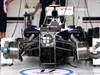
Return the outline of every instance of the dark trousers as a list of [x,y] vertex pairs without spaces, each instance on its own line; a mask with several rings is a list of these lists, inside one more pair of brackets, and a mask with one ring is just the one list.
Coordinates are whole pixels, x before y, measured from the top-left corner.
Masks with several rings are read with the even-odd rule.
[[5,13],[0,13],[0,32],[6,32],[7,20],[6,21],[7,18],[7,14]]
[[39,27],[42,27],[44,22],[45,16],[45,11],[41,11],[39,24]]

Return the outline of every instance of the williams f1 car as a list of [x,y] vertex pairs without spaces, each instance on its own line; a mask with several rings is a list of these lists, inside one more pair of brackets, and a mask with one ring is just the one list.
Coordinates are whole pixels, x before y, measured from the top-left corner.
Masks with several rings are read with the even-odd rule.
[[[98,43],[96,43],[93,47],[92,43],[92,39],[95,37],[98,38],[98,35],[94,34],[93,33],[100,29],[98,28],[88,29],[87,33],[82,27],[73,25],[67,25],[65,24],[66,20],[65,21],[65,16],[69,14],[70,15],[68,16],[73,15],[73,7],[65,7],[53,6],[49,6],[51,7],[47,7],[45,20],[43,24],[43,27],[37,28],[36,26],[32,25],[32,15],[28,13],[25,13],[24,18],[25,16],[25,22],[24,37],[22,38],[12,39],[14,38],[6,38],[2,39],[1,50],[3,53],[4,58],[9,59],[9,58],[14,59],[21,59],[19,60],[23,61],[23,56],[27,55],[28,56],[37,56],[40,58],[40,62],[46,64],[56,64],[60,63],[65,62],[68,57],[72,56],[77,60],[86,60],[91,58],[92,59],[96,59],[100,58],[100,51],[96,49],[98,49],[100,45],[99,41]],[[61,11],[62,9],[62,13]]]

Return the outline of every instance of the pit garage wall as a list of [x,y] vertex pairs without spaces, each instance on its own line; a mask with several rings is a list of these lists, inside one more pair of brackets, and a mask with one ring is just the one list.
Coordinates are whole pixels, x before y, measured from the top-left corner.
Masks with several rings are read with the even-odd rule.
[[[22,0],[21,11],[19,12],[21,12],[18,16],[20,5],[20,0],[14,0],[8,7],[8,11],[7,16],[10,17],[19,17],[17,16],[22,17],[24,13],[24,2],[25,4],[24,0]],[[15,29],[16,23],[7,23],[7,27],[6,34],[7,37],[12,37],[12,35]],[[16,32],[15,33],[14,38],[17,37],[15,38],[20,37],[21,37],[21,31],[20,31],[23,27],[23,23],[18,23],[17,26]],[[12,20],[9,22],[17,22],[16,20]]]
[[[88,16],[93,17],[100,17],[100,9],[99,11],[100,5],[100,0],[87,0],[88,8],[88,12],[87,14],[87,9],[85,4],[84,1],[84,0],[83,1],[83,2],[79,4],[81,4],[80,7],[75,9],[75,25],[81,26],[86,30],[89,28],[91,28],[91,24],[93,27],[100,27],[100,23],[90,23],[92,24],[89,23],[83,23],[83,19],[82,21],[83,17],[90,17]],[[83,6],[81,5],[84,4]],[[88,14],[89,12],[89,16]],[[81,0],[81,1],[82,1],[82,0]]]
[[[82,21],[83,17],[88,17],[90,16],[91,17],[100,17],[100,9],[99,11],[100,5],[100,0],[86,0],[88,5],[89,16],[88,15],[87,10],[85,3],[85,0],[68,0],[68,6],[74,6],[75,7],[74,10],[74,18],[75,16],[74,21],[75,22],[74,25],[81,26],[86,30],[89,28],[91,28],[91,24],[89,23],[83,23],[83,19]],[[67,21],[68,26],[69,25],[73,23],[72,20],[72,18],[68,18]],[[100,23],[92,23],[93,27],[100,27]]]
[[[81,26],[86,30],[88,29],[86,28],[91,28],[90,24],[88,23],[82,23],[82,18],[84,17],[88,17],[87,10],[84,0],[66,0],[66,6],[74,6],[74,25]],[[88,5],[89,15],[92,17],[100,17],[100,12],[99,7],[100,9],[100,0],[87,0]],[[21,0],[15,0],[9,5],[8,10],[8,17],[18,17],[18,14],[20,6],[20,2]],[[16,25],[16,23],[8,23],[7,26],[7,37],[11,37]],[[18,22],[16,31],[14,37],[14,38],[21,37],[21,29],[25,28],[24,27],[24,23],[19,23]],[[67,16],[66,19],[66,25],[73,25],[73,17],[71,16]],[[38,27],[39,21],[39,15],[40,15],[39,13],[41,10],[35,15],[33,22],[33,24],[37,25]],[[25,0],[23,0],[22,1],[21,7],[21,11],[19,12],[21,12],[19,17],[23,17],[23,16],[25,12],[24,8],[25,4]],[[31,4],[32,8],[33,7],[36,5],[36,1],[38,0],[26,0],[29,4]],[[98,23],[93,23],[93,25],[92,23],[93,27],[97,27],[99,26],[100,28],[100,24]]]
[[[14,18],[21,17],[21,18],[24,17],[24,13],[25,13],[25,3],[26,3],[25,0],[13,0],[13,2],[8,6],[8,13],[7,14],[8,17],[11,17],[11,18],[14,17]],[[18,38],[18,37],[22,37],[22,30],[24,29],[24,26],[25,24],[24,24],[24,20],[20,20],[18,21],[19,23],[17,23],[17,20],[8,20],[8,23],[7,22],[6,37],[12,37],[12,35],[15,29],[15,27],[16,27],[16,31],[15,34],[13,35],[13,38]],[[38,12],[42,10],[39,10],[35,16],[33,21],[33,25],[35,25],[38,26],[38,21],[39,21],[39,18],[38,18],[39,17],[39,13]],[[36,5],[36,2],[37,0],[26,0],[27,2],[31,7],[34,7]],[[31,11],[33,11],[34,10],[34,8],[32,8],[32,10]],[[19,9],[20,9],[20,14],[19,14]],[[20,7],[20,3],[21,3],[21,7]],[[16,27],[16,25],[18,26]],[[17,23],[17,24],[16,24]]]

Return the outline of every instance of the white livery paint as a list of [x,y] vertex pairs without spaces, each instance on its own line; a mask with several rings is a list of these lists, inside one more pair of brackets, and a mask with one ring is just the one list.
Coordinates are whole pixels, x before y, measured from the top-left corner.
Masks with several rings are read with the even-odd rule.
[[[57,12],[58,10],[58,15],[63,16],[68,15],[70,15],[68,16],[73,15],[73,7],[56,7]],[[46,7],[46,16],[51,16],[52,14],[52,10],[54,10],[54,7]]]

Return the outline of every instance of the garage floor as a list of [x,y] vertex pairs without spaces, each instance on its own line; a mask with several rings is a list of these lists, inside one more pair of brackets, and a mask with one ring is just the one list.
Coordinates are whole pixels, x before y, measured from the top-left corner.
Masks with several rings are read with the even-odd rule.
[[[14,65],[10,66],[6,65],[2,65],[2,68],[0,70],[0,75],[20,75],[20,73],[19,73],[22,69],[31,68],[40,68],[39,65],[39,58],[37,57],[32,57],[24,56],[24,61],[22,62],[18,61],[20,60],[15,60],[14,63]],[[78,64],[73,64],[73,65],[78,67],[76,68],[71,66],[67,64],[63,65],[60,65],[56,68],[67,69],[75,71],[73,72],[75,73],[70,75],[100,75],[100,67],[99,66],[95,67],[94,67],[90,65],[89,65],[88,61],[87,63],[83,61]]]

